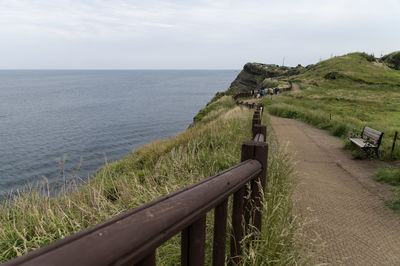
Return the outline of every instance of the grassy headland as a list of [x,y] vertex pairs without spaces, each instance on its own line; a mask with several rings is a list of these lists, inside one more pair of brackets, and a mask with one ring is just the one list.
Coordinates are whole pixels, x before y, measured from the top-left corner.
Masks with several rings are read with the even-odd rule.
[[[44,184],[38,188],[32,188],[13,196],[10,202],[4,200],[0,208],[0,262],[13,258],[105,220],[129,209],[133,208],[219,172],[240,162],[241,143],[251,138],[251,111],[244,108],[235,107],[232,98],[220,94],[200,112],[192,126],[183,133],[171,139],[155,141],[136,150],[126,157],[116,162],[109,163],[99,169],[94,178],[87,181],[83,187],[76,187],[74,181],[68,184],[54,197],[50,196],[48,183]],[[272,136],[268,136],[270,145],[268,167],[268,188],[265,194],[262,237],[256,242],[244,246],[245,252],[241,263],[254,265],[271,264],[279,265],[296,264],[301,261],[301,256],[295,247],[294,237],[297,220],[291,220],[291,182],[289,178],[293,169],[287,155],[275,143]],[[177,235],[157,250],[157,262],[162,265],[177,265],[180,260],[180,239]],[[211,254],[213,212],[207,214],[207,264],[210,264]]]
[[[364,126],[368,126],[385,133],[380,147],[380,159],[396,161],[400,159],[399,141],[392,155],[391,149],[395,132],[400,130],[400,52],[394,52],[379,59],[364,53],[353,53],[336,57],[305,67],[298,66],[274,76],[275,80],[287,81],[299,87],[301,91],[297,93],[283,93],[278,96],[266,97],[262,100],[270,114],[283,117],[296,119],[329,131],[334,135],[343,139],[346,148],[350,149],[354,157],[359,159],[366,158],[365,153],[353,145],[347,140],[350,135],[360,134]],[[251,69],[253,74],[252,80],[262,80],[268,77],[266,69],[269,65],[250,63],[253,67],[246,66]],[[376,178],[380,180],[392,184],[398,196],[396,200],[389,202],[391,207],[399,209],[400,195],[399,184],[386,181],[392,178]],[[376,176],[393,176],[395,171],[387,169],[380,172]],[[243,88],[237,87],[243,90],[250,90],[250,87]],[[259,82],[257,88],[263,85]],[[247,84],[241,81],[236,83]]]
[[[283,94],[278,97],[267,97],[263,100],[271,114],[298,119],[320,128],[329,130],[334,135],[346,139],[351,134],[359,134],[365,125],[384,132],[381,148],[382,148],[382,159],[390,159],[390,153],[392,142],[395,132],[400,130],[400,81],[400,71],[390,68],[383,63],[369,57],[362,53],[354,53],[323,61],[315,65],[308,66],[297,75],[291,76],[289,80],[302,88],[302,92],[295,94]],[[392,158],[400,159],[400,149],[396,149]]]

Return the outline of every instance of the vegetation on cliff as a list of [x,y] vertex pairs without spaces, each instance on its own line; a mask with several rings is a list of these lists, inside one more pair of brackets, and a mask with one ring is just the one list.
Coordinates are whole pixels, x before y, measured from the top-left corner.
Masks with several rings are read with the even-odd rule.
[[[65,184],[55,196],[51,196],[51,186],[45,182],[37,188],[28,188],[24,191],[12,196],[10,200],[2,202],[0,209],[0,261],[4,261],[20,255],[98,223],[127,210],[133,208],[219,172],[240,162],[241,146],[242,142],[251,138],[251,111],[245,108],[234,107],[232,97],[219,95],[199,115],[196,123],[182,134],[170,139],[155,141],[136,150],[126,157],[118,161],[105,164],[92,180],[86,180],[84,187],[79,187],[72,181]],[[292,166],[287,154],[278,147],[270,134],[267,141],[270,142],[268,168],[268,189],[265,194],[262,238],[243,246],[245,251],[240,264],[255,265],[272,264],[279,265],[298,264],[302,259],[295,246],[294,237],[298,220],[291,220],[291,182],[289,178],[292,172]],[[180,239],[179,235],[170,240],[157,250],[157,262],[161,265],[175,265],[180,263]],[[207,264],[211,263],[211,253],[213,213],[207,214]]]
[[272,64],[251,63],[247,63],[237,77],[232,83],[229,90],[236,92],[244,92],[249,91],[255,89],[255,90],[268,88],[271,87],[280,87],[285,88],[290,87],[287,77],[294,75],[299,74],[303,68],[300,64],[296,67],[292,67],[280,66]]

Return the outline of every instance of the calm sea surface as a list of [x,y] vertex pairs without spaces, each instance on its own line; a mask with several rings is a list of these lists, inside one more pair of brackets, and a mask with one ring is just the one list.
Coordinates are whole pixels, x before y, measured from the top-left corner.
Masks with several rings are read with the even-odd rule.
[[212,97],[216,92],[226,90],[239,72],[235,70],[213,71],[200,70],[186,71],[175,70],[171,71],[158,70],[150,71],[109,71],[71,70],[41,71],[0,70],[0,191],[8,191],[30,182],[39,180],[43,175],[51,181],[55,180],[59,171],[59,162],[66,158],[63,176],[71,176],[72,172],[76,171],[81,160],[82,164],[78,173],[80,177],[85,178],[94,173],[104,162],[105,153],[109,161],[117,160],[130,153],[134,148],[156,139],[171,137],[187,128],[196,114]]

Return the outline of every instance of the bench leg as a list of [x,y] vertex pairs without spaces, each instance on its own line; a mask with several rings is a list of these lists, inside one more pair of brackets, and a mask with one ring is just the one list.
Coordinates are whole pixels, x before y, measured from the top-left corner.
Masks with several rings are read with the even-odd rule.
[[375,152],[378,159],[379,157],[379,152],[378,148],[376,150],[375,148]]

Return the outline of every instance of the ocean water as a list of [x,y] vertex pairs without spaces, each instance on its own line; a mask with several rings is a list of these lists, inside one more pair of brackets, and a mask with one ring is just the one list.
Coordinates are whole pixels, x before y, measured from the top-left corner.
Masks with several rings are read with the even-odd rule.
[[226,90],[239,71],[234,70],[79,70],[0,70],[0,191],[14,190],[28,183],[32,183],[45,177],[51,182],[55,180],[60,170],[59,163],[66,159],[62,174],[67,178],[74,173],[85,179],[93,174],[105,161],[105,157],[110,161],[115,161],[127,155],[134,149],[153,140],[171,137],[185,130],[199,110],[211,99],[216,92]]

